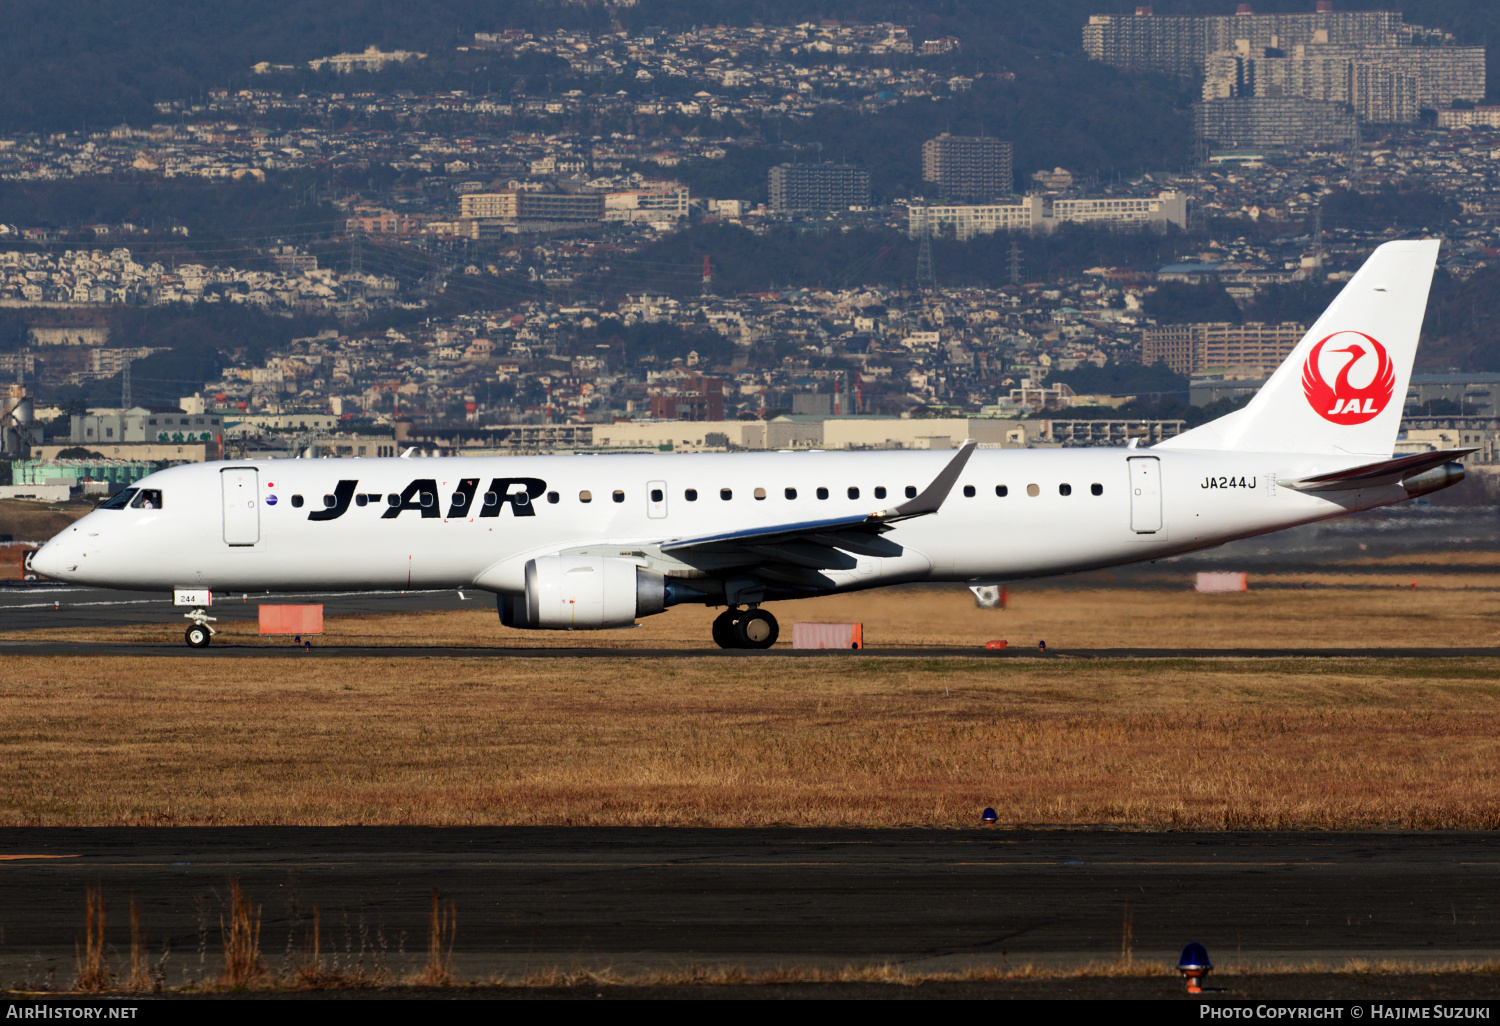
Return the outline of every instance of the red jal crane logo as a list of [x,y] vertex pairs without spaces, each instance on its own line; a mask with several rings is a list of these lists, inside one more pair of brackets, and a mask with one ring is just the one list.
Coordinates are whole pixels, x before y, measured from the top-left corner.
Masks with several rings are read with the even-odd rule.
[[[1357,425],[1369,421],[1381,413],[1391,400],[1395,386],[1394,368],[1385,347],[1373,338],[1361,332],[1345,331],[1329,335],[1314,346],[1304,366],[1302,381],[1305,395],[1312,408],[1326,420],[1339,425]],[[1357,340],[1341,349],[1329,350],[1330,355],[1349,354],[1331,387],[1323,376],[1320,361],[1325,345],[1339,336],[1356,336]],[[1369,369],[1366,357],[1374,356],[1376,366],[1368,383],[1361,387],[1350,382],[1351,371],[1362,364],[1361,371]]]

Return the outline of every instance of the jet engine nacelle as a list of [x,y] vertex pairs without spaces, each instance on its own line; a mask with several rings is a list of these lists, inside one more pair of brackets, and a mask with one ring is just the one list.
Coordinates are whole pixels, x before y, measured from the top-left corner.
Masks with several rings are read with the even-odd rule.
[[548,556],[528,561],[525,571],[526,590],[523,596],[500,595],[496,598],[502,624],[516,628],[563,630],[631,627],[638,617],[662,612],[668,603],[665,576],[642,568],[628,559],[589,556]]

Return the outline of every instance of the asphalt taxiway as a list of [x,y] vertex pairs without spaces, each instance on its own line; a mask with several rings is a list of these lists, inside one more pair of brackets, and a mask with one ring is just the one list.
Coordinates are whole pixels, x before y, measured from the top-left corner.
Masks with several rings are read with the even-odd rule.
[[106,941],[124,951],[129,942],[127,906],[133,896],[152,950],[173,985],[216,970],[229,881],[237,879],[262,916],[261,948],[273,967],[307,942],[314,906],[319,909],[322,949],[347,965],[410,970],[424,958],[433,887],[457,915],[453,968],[469,980],[551,968],[611,969],[624,973],[721,965],[756,971],[799,966],[831,968],[889,963],[914,974],[994,966],[1073,966],[1119,959],[1173,959],[1186,942],[1201,942],[1219,966],[1374,958],[1426,964],[1492,960],[1500,954],[1500,841],[1481,833],[1144,833],[1096,831],[550,828],[168,828],[12,829],[0,834],[0,980],[39,984],[47,973],[71,973],[87,887],[100,886],[108,912]]

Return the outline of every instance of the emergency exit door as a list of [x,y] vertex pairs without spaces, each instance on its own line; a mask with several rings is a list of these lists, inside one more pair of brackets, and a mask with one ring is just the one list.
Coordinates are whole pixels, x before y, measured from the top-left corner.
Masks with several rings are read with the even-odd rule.
[[232,468],[221,471],[224,541],[231,546],[254,546],[259,542],[258,471],[253,468]]
[[1150,534],[1160,532],[1162,525],[1162,503],[1159,459],[1155,457],[1133,457],[1128,460],[1130,489],[1131,529],[1138,534]]

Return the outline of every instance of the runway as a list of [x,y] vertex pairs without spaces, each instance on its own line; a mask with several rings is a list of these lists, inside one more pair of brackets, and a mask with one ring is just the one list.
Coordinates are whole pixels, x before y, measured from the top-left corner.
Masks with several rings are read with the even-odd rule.
[[273,968],[305,942],[314,905],[320,910],[322,950],[350,964],[409,971],[425,954],[432,887],[457,911],[454,968],[468,980],[556,967],[638,971],[724,965],[755,971],[794,966],[898,965],[909,972],[941,972],[980,966],[1062,966],[1117,960],[1129,922],[1133,959],[1167,959],[1190,940],[1205,944],[1218,966],[1385,957],[1427,964],[1500,956],[1500,850],[1488,834],[1159,834],[1089,831],[972,830],[717,830],[604,828],[371,829],[351,828],[12,829],[0,836],[0,977],[8,981],[71,973],[88,885],[101,884],[108,912],[107,940],[123,951],[129,944],[127,905],[133,894],[156,961],[167,945],[166,980],[172,986],[216,970],[228,881],[236,878],[262,913],[262,950]]
[[1500,647],[1453,648],[1162,648],[1036,649],[1023,646],[1004,650],[932,646],[920,647],[865,648],[858,650],[799,650],[783,647],[766,650],[722,650],[707,643],[701,648],[559,647],[347,645],[308,639],[306,648],[287,639],[281,644],[239,644],[215,642],[206,649],[194,649],[180,643],[166,644],[15,640],[0,642],[0,656],[124,656],[227,660],[251,658],[304,659],[484,658],[489,659],[628,659],[673,660],[696,659],[863,659],[1070,660],[1337,659],[1362,658],[1398,659],[1452,659],[1500,657]]

